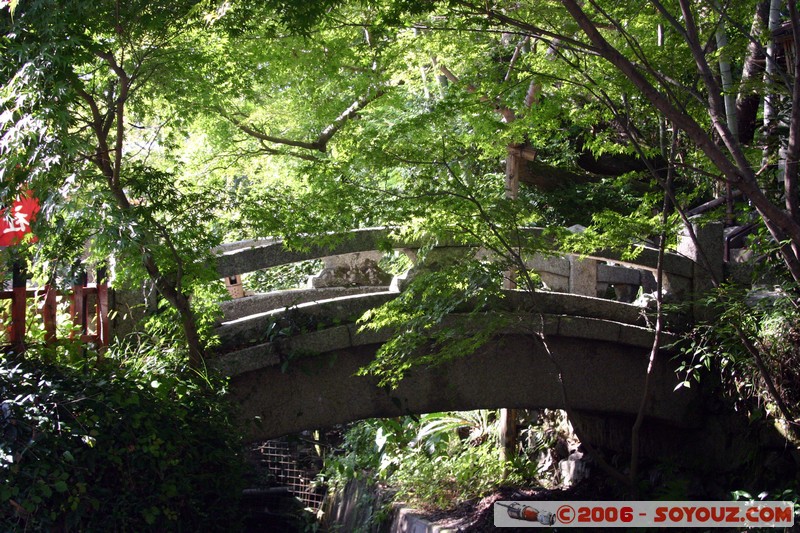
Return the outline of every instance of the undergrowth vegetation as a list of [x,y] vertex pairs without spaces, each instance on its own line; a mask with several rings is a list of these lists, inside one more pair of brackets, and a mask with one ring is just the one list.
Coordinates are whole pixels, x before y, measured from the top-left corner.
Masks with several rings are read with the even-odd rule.
[[723,285],[706,297],[703,303],[709,307],[717,318],[714,322],[701,323],[695,326],[682,344],[683,360],[677,372],[685,378],[681,385],[690,386],[694,381],[701,382],[706,371],[713,371],[727,397],[739,404],[738,410],[747,410],[752,421],[768,414],[797,439],[797,432],[793,425],[798,415],[797,408],[800,397],[800,382],[796,371],[800,358],[800,311],[794,298],[795,284],[756,284],[745,286],[729,283]]
[[463,502],[487,495],[502,485],[530,486],[551,486],[557,481],[557,458],[553,457],[555,441],[567,437],[568,425],[562,415],[550,413],[533,421],[521,437],[519,453],[510,461],[501,460],[499,444],[499,423],[496,411],[478,410],[476,411],[436,413],[389,419],[372,419],[354,423],[345,433],[342,447],[326,457],[324,470],[319,477],[333,490],[341,489],[351,479],[378,480],[395,490],[394,499],[427,509],[451,509]]
[[240,444],[228,407],[222,398],[224,387],[187,369],[180,361],[183,355],[161,343],[149,344],[132,340],[111,349],[101,361],[93,351],[78,346],[32,347],[23,355],[0,355],[0,434],[0,531],[229,531],[237,523],[241,473]]

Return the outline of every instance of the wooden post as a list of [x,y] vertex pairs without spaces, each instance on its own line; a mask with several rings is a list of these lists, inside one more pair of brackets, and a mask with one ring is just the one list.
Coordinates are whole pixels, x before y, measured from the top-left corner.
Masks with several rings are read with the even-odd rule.
[[56,341],[56,304],[57,290],[52,279],[45,287],[43,307],[41,312],[44,324],[45,336],[45,342],[48,344],[54,344]]
[[[525,160],[535,160],[535,151],[523,156],[524,145],[509,145],[506,163],[505,188],[505,197],[510,200],[514,200],[518,198],[520,182],[520,176],[524,168]],[[517,413],[516,409],[501,408],[499,413],[500,419],[500,459],[505,462],[513,459],[516,455],[517,441],[517,429],[516,425]],[[517,273],[513,268],[505,272],[503,283],[503,289],[517,289],[516,279]],[[508,474],[504,469],[504,477]]]
[[20,353],[25,350],[24,342],[26,327],[26,263],[22,260],[14,261],[12,280],[11,326],[9,337],[10,342],[14,351]]
[[[500,412],[499,426],[501,446],[500,457],[502,461],[511,461],[516,455],[516,449],[518,441],[517,424],[517,409],[507,408],[502,408]],[[504,476],[508,475],[504,467]]]
[[98,267],[96,275],[97,298],[96,307],[96,328],[97,338],[99,346],[104,347],[109,344],[110,325],[108,313],[109,309],[107,277],[107,269],[104,267]]
[[70,309],[70,314],[72,319],[73,325],[77,327],[79,336],[87,334],[87,304],[85,296],[85,289],[87,282],[87,277],[86,273],[82,271],[78,275],[75,280],[72,287],[73,291]]

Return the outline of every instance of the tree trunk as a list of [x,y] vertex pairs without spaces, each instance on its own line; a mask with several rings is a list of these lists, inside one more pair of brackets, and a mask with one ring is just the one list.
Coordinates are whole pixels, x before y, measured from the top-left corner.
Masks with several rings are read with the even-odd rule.
[[[794,82],[792,86],[792,104],[790,116],[790,124],[788,144],[786,152],[786,164],[784,176],[784,189],[786,209],[791,217],[796,223],[800,225],[800,198],[798,198],[798,176],[800,152],[800,16],[795,2],[788,2],[792,26],[793,46],[794,51],[793,58],[793,68]],[[794,254],[800,257],[800,243],[793,242]]]
[[[723,106],[710,101],[708,110],[715,128],[722,138],[727,152],[714,141],[705,128],[673,104],[667,96],[656,88],[637,66],[615,48],[602,36],[597,27],[583,11],[577,0],[562,0],[563,4],[600,54],[631,81],[648,101],[677,127],[684,131],[687,137],[703,152],[731,186],[738,188],[747,196],[772,235],[778,243],[789,240],[792,244],[782,246],[781,251],[786,265],[794,280],[800,283],[800,254],[797,250],[800,245],[800,224],[783,209],[772,202],[760,187],[755,174],[737,139],[732,137],[720,113]],[[689,44],[704,80],[708,86],[709,99],[718,99],[719,93],[714,94],[715,81],[710,74],[704,51],[694,33]],[[689,9],[687,2],[681,1],[684,11]],[[685,11],[685,16],[691,15]]]
[[770,39],[767,49],[766,55],[764,108],[763,115],[763,125],[765,137],[765,145],[762,165],[768,164],[774,154],[779,152],[776,136],[777,125],[776,120],[777,95],[774,88],[776,72],[778,68],[775,59],[777,48],[775,41],[772,35],[778,27],[780,22],[780,8],[783,0],[771,0],[769,9],[768,28]]
[[[724,96],[724,101],[727,124],[734,137],[738,138],[737,128],[736,107],[736,98],[733,92],[733,77],[727,49],[728,41],[725,27],[724,18],[721,18],[718,24],[716,34],[716,43],[719,56],[718,60],[721,79]],[[719,9],[719,2],[717,0],[714,5]]]
[[[196,318],[191,308],[188,296],[181,289],[181,275],[177,275],[175,280],[168,279],[157,264],[147,243],[143,239],[138,243],[142,253],[142,263],[150,278],[154,283],[158,291],[179,313],[184,334],[186,338],[189,355],[189,364],[192,369],[202,369],[204,351],[197,326]],[[117,203],[119,209],[123,211],[130,211],[132,206],[122,187],[118,186],[119,180],[109,180],[109,188]]]
[[[132,80],[112,54],[100,51],[96,54],[106,62],[110,70],[116,77],[116,84],[119,90],[119,95],[112,109],[105,116],[101,111],[94,97],[85,90],[82,84],[78,83],[74,88],[78,94],[88,105],[92,114],[91,126],[97,142],[95,155],[92,159],[105,178],[108,188],[120,211],[129,213],[134,209],[121,182],[122,175],[125,107]],[[197,323],[187,295],[181,290],[182,279],[179,271],[173,280],[166,277],[155,260],[148,239],[152,236],[142,235],[137,242],[142,254],[143,266],[159,292],[179,313],[189,352],[189,365],[195,369],[200,369],[203,361],[203,347],[197,327]],[[116,126],[112,149],[110,143],[111,115]]]
[[517,431],[517,409],[504,408],[500,410],[500,417],[499,421],[500,431],[500,442],[501,446],[500,453],[500,458],[502,462],[511,461],[516,455],[516,450],[518,438]]
[[737,128],[740,142],[744,144],[749,144],[753,142],[757,127],[756,123],[760,101],[760,96],[756,89],[755,85],[760,85],[764,72],[763,65],[766,55],[757,38],[768,25],[769,1],[765,0],[759,3],[756,8],[750,34],[753,39],[748,46],[748,52],[743,65],[742,76],[736,103]]

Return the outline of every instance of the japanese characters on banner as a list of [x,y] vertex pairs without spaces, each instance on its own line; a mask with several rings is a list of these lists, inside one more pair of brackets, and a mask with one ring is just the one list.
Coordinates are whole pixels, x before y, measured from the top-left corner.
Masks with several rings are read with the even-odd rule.
[[19,243],[27,233],[31,232],[30,225],[39,211],[40,207],[38,199],[34,196],[32,191],[28,190],[20,194],[12,204],[10,208],[4,208],[0,210],[0,246],[11,246]]

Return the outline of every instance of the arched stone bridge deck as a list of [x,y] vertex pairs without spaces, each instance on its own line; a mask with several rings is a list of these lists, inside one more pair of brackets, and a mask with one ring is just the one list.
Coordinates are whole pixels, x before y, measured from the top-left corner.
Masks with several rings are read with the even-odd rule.
[[[394,391],[378,387],[374,378],[354,375],[358,369],[368,364],[383,341],[388,338],[388,332],[359,333],[355,324],[346,324],[238,350],[220,356],[213,363],[230,376],[233,394],[246,420],[261,420],[251,428],[253,438],[269,438],[310,428],[325,427],[358,419],[449,410],[508,407],[531,408],[564,406],[564,391],[572,409],[619,415],[634,415],[639,409],[653,332],[644,327],[597,318],[529,312],[507,313],[509,324],[496,338],[473,354],[432,368],[413,370]],[[652,395],[645,411],[648,417],[683,426],[694,424],[693,391],[673,391],[678,380],[663,353],[655,369]],[[308,305],[302,311],[328,313],[335,305],[350,313],[354,298],[343,301]],[[560,369],[565,386],[562,392],[557,367],[532,333],[543,327],[552,354]],[[463,317],[452,315],[451,324],[457,324]],[[376,303],[372,297],[360,299],[362,303]]]
[[[227,244],[217,249],[216,268],[219,274],[223,278],[290,263],[306,260],[369,252],[390,246],[396,249],[416,249],[421,245],[416,242],[399,242],[391,239],[391,228],[370,228],[351,231],[331,247],[312,245],[306,250],[291,250],[286,248],[280,239],[258,239]],[[611,250],[599,251],[584,258],[591,261],[612,262],[616,265],[634,267],[626,269],[599,263],[593,275],[596,280],[604,280],[609,283],[619,282],[638,283],[638,277],[633,282],[629,278],[633,272],[643,271],[656,272],[658,250],[642,246],[635,261],[624,260],[618,252]],[[668,252],[664,258],[663,269],[667,286],[674,294],[682,296],[692,289],[693,280],[697,278],[698,265],[690,257]],[[536,255],[531,262],[532,270],[569,278],[575,277],[575,260],[564,263],[565,257]],[[520,231],[536,236],[543,232],[538,228],[528,228]],[[567,286],[565,292],[575,292],[576,282]],[[439,248],[464,246],[441,243]],[[719,255],[721,264],[722,239],[720,235]]]
[[[447,363],[410,372],[394,391],[378,387],[374,378],[355,376],[358,369],[368,364],[390,332],[360,332],[354,320],[368,310],[391,300],[398,292],[378,287],[342,287],[275,293],[230,306],[228,319],[218,329],[223,345],[210,364],[231,376],[232,393],[245,419],[260,421],[251,428],[252,438],[270,438],[305,429],[319,428],[364,418],[473,408],[563,408],[566,402],[575,410],[612,415],[635,415],[639,408],[653,335],[645,311],[636,305],[577,294],[509,291],[491,309],[509,319],[506,326],[493,340],[474,353]],[[353,231],[353,237],[334,249],[313,249],[303,253],[286,251],[278,240],[227,248],[218,263],[221,277],[307,259],[374,250],[387,233],[386,229]],[[668,355],[662,352],[657,361],[645,414],[651,419],[686,427],[698,423],[695,390],[674,390],[678,382]],[[668,254],[664,269],[672,290],[684,293],[696,286],[696,264],[684,256]],[[282,318],[307,323],[316,321],[329,325],[322,330],[271,340],[266,334],[269,324]],[[635,266],[646,271],[655,269],[655,250],[644,249]],[[533,334],[544,331],[552,358]],[[591,259],[620,261],[619,256],[608,252]],[[466,317],[456,314],[449,317],[451,325],[462,324]]]

